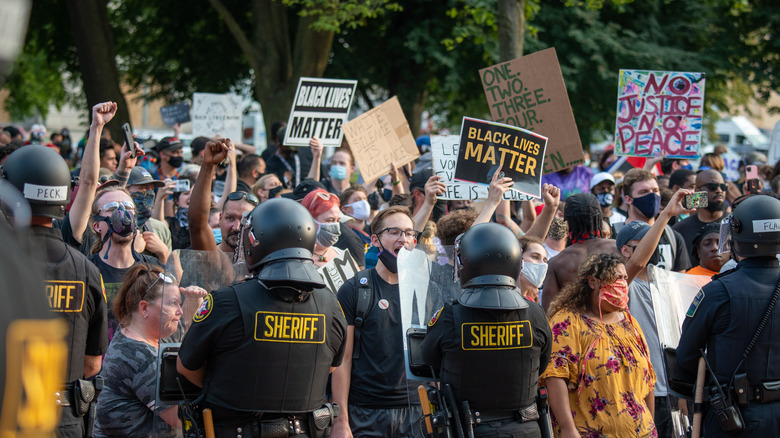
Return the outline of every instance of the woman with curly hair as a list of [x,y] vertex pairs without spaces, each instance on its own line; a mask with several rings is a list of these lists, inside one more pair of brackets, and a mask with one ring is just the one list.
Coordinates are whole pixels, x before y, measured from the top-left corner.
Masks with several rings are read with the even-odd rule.
[[627,272],[621,255],[610,253],[591,255],[579,269],[577,282],[568,284],[551,305],[549,311],[553,340],[551,362],[542,376],[549,391],[550,404],[555,418],[557,437],[657,437],[657,432],[653,421],[655,373],[650,361],[647,343],[639,326],[627,310],[628,293]]

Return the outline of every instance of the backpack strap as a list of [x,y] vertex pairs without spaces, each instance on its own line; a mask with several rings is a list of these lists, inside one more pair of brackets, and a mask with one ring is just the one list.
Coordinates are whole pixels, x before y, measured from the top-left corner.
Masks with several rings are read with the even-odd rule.
[[352,356],[353,360],[359,359],[361,351],[361,326],[362,326],[373,296],[373,290],[369,270],[362,270],[356,274],[358,281],[358,297],[356,305],[356,312],[354,333],[353,352]]
[[672,265],[669,271],[672,271],[674,267],[675,261],[676,263],[677,240],[673,230],[669,225],[665,225],[664,234],[666,234],[671,246],[672,260]]

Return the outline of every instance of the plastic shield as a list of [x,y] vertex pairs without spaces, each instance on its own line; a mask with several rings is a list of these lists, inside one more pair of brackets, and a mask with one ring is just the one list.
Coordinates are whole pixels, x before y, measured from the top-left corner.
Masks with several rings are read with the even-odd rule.
[[[170,254],[160,281],[165,283],[159,307],[160,334],[161,338],[158,351],[157,371],[155,411],[158,415],[153,416],[153,436],[182,436],[182,430],[173,429],[159,414],[167,409],[175,408],[183,401],[191,402],[197,399],[201,392],[199,388],[192,384],[176,372],[176,362],[180,344],[195,316],[208,310],[208,301],[207,294],[245,278],[241,273],[245,266],[235,266],[229,255],[220,251],[208,251],[176,250]],[[192,436],[192,429],[183,436]],[[192,420],[185,423],[192,424]]]
[[709,277],[701,275],[690,275],[666,270],[649,264],[648,274],[658,334],[662,346],[674,348],[678,345],[681,333],[681,327],[687,312],[694,298],[704,285],[711,281]]

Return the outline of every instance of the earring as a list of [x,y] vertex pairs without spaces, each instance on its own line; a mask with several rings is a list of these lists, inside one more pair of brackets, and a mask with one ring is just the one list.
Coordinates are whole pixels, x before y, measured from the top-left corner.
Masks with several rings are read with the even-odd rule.
[[144,316],[144,318],[148,318],[148,314],[145,313]]

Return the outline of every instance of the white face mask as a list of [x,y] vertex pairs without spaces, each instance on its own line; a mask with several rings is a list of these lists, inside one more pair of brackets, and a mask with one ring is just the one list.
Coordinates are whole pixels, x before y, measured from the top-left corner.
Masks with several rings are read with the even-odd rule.
[[353,211],[350,216],[358,220],[364,221],[368,219],[370,215],[370,205],[367,200],[363,200],[350,204],[346,205],[345,207],[351,207]]
[[547,263],[534,263],[524,262],[521,273],[531,284],[538,288],[542,285],[545,279],[548,267]]

